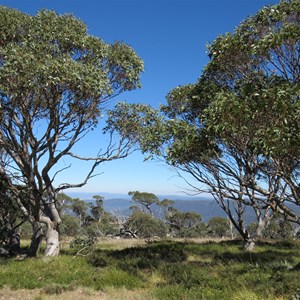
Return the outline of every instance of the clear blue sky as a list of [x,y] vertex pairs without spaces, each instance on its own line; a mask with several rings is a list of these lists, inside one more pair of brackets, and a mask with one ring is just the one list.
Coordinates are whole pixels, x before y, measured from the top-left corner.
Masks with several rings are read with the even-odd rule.
[[[132,46],[145,63],[145,71],[142,77],[142,86],[141,90],[120,95],[117,100],[123,101],[148,103],[155,107],[165,102],[165,96],[171,89],[179,85],[196,82],[208,60],[206,49],[206,44],[213,41],[220,33],[231,32],[239,23],[250,15],[255,14],[262,6],[270,4],[276,4],[280,1],[268,0],[93,0],[0,0],[0,5],[18,9],[31,15],[44,8],[54,10],[59,13],[71,13],[86,23],[90,34],[101,37],[105,41],[109,43],[120,40]],[[84,187],[79,191],[96,193],[98,192],[125,193],[132,190],[146,191],[158,194],[176,194],[186,187],[185,183],[177,177],[175,172],[167,168],[163,163],[155,162],[143,162],[143,157],[137,153],[125,159],[108,163],[97,170],[104,173],[94,178]],[[73,164],[72,168],[59,177],[58,181],[79,182],[87,170],[87,164]],[[94,135],[87,137],[79,149],[91,155],[96,154],[99,147],[98,139]]]

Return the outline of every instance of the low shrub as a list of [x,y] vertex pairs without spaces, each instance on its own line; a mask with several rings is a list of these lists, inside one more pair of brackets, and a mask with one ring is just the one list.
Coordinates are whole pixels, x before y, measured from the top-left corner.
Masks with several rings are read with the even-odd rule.
[[70,248],[80,249],[85,247],[89,247],[95,244],[97,240],[98,239],[93,236],[83,236],[73,239],[70,243]]

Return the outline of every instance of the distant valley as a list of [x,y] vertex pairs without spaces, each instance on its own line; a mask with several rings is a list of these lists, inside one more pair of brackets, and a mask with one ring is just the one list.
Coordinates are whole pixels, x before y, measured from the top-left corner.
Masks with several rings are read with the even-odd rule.
[[[213,199],[209,199],[209,197],[204,197],[194,196],[196,197],[181,195],[182,196],[174,195],[160,195],[158,196],[161,200],[166,198],[175,202],[173,206],[177,209],[181,211],[188,211],[200,213],[204,222],[208,222],[212,217],[226,217],[226,214],[224,212]],[[130,207],[133,205],[131,201],[131,196],[124,194],[96,193],[68,193],[69,196],[90,202],[94,202],[93,195],[100,195],[104,197],[103,203],[105,210],[109,212],[126,216],[130,216]],[[246,223],[250,223],[255,221],[255,217],[250,207],[246,212],[244,218]]]
[[[175,202],[173,206],[177,209],[184,212],[188,211],[200,213],[204,222],[208,222],[212,217],[226,217],[226,215],[213,198],[208,196],[207,197],[203,196],[174,195],[158,195],[160,200],[167,199],[172,200]],[[70,192],[66,193],[73,198],[79,198],[86,201],[90,202],[94,202],[93,195],[100,195],[104,197],[103,203],[105,210],[111,213],[117,214],[125,216],[129,216],[131,212],[130,208],[133,204],[131,201],[131,196],[124,194],[105,193],[101,192],[97,193],[74,193]],[[251,207],[246,207],[244,215],[244,220],[246,224],[249,224],[256,221],[255,215]],[[300,216],[300,207],[290,204],[291,208]]]

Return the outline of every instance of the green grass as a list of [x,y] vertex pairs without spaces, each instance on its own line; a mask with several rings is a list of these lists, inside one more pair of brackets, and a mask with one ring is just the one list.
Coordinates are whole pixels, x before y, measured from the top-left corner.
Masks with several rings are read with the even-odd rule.
[[74,253],[67,250],[59,257],[48,259],[41,258],[18,261],[11,259],[0,261],[0,287],[8,286],[12,289],[41,289],[47,294],[59,294],[82,287],[117,293],[125,290],[140,291],[150,299],[300,299],[300,242],[261,243],[252,253],[243,251],[239,242],[235,241],[216,243],[199,244],[191,242],[160,241],[128,248],[108,247],[104,244],[100,245],[87,257],[74,257]]

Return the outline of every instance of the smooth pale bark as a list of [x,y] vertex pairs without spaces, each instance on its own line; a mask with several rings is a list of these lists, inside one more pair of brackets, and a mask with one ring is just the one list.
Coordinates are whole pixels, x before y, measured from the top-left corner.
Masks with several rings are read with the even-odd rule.
[[48,198],[50,201],[50,203],[45,203],[44,206],[44,215],[40,216],[40,221],[46,224],[46,249],[44,255],[47,256],[57,256],[59,253],[60,248],[59,250],[60,245],[59,240],[59,236],[58,227],[61,222],[61,217],[60,219],[59,213],[55,205],[55,199],[54,195],[51,190],[52,189],[48,189]]
[[40,249],[41,243],[44,237],[46,237],[46,247],[44,255],[47,256],[55,256],[59,254],[59,234],[55,227],[54,226],[58,223],[51,222],[49,218],[48,218],[43,217],[41,221],[46,224],[46,235],[44,235],[43,229],[41,223],[36,221],[32,222],[32,228],[33,230],[31,242],[28,252],[29,256],[33,257],[37,256]]
[[47,231],[46,234],[46,245],[45,256],[57,256],[59,253],[59,236],[58,231],[50,227]]
[[254,250],[256,246],[256,243],[254,239],[249,239],[245,241],[245,244],[244,248],[245,250],[250,252]]
[[53,203],[49,205],[49,209],[47,210],[48,216],[44,216],[40,217],[41,222],[42,222],[47,225],[46,230],[46,249],[44,255],[47,256],[57,256],[59,253],[59,246],[60,248],[59,238],[58,227],[61,222],[61,220],[58,212],[56,208]]
[[256,231],[256,237],[262,237],[263,233],[263,232],[265,229],[267,222],[265,220],[259,219],[258,224]]

